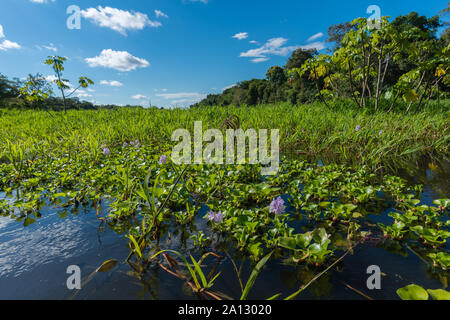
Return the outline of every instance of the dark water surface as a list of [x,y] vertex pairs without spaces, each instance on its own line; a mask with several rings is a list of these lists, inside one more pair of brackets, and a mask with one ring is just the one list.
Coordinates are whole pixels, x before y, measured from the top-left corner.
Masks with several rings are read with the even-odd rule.
[[[141,281],[133,275],[129,266],[123,262],[128,255],[127,239],[108,228],[99,220],[94,211],[81,213],[61,218],[56,208],[47,208],[36,222],[26,227],[22,223],[0,216],[0,299],[191,299],[195,298],[184,286],[182,281],[162,270],[150,268]],[[407,247],[394,248],[382,248],[375,243],[367,243],[359,246],[336,267],[322,277],[297,298],[302,299],[366,299],[349,286],[375,299],[398,299],[395,290],[413,282],[427,288],[435,289],[444,287],[442,281],[431,272],[431,268]],[[309,280],[315,273],[302,267],[289,266],[275,260],[268,263],[258,278],[249,296],[250,299],[266,299],[278,293],[282,293],[284,297],[298,290],[299,286]],[[397,174],[408,178],[411,183],[423,183],[425,187],[421,200],[425,204],[431,204],[434,199],[449,198],[449,169],[448,164],[437,167],[422,165],[422,170],[412,169],[399,171]],[[215,284],[213,290],[222,292],[233,298],[238,299],[241,293],[239,283],[230,258],[225,254],[218,269],[222,272]],[[67,289],[66,281],[69,276],[66,272],[68,265],[78,265],[81,269],[83,281],[89,279],[76,294]],[[174,230],[170,240],[166,239],[160,243],[161,249],[171,249],[185,252],[193,246],[190,240],[186,241],[186,246],[182,245],[181,236],[182,232]],[[365,284],[369,275],[365,272],[370,265],[378,265],[383,273],[381,290],[369,290]],[[97,273],[89,277],[103,262],[110,259],[120,260],[117,266],[107,273]],[[386,212],[381,215],[370,217],[376,222],[390,222]],[[244,284],[250,273],[250,265],[245,261],[242,273]],[[202,222],[197,222],[197,230],[203,230],[206,235],[210,235],[207,225]],[[340,256],[343,252],[337,251],[335,256]],[[241,262],[235,261],[239,268]]]

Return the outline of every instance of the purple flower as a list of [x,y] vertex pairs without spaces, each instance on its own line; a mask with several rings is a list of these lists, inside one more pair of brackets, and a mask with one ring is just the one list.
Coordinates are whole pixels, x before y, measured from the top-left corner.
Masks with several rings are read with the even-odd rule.
[[126,148],[128,145],[127,141],[126,143],[125,141],[122,146],[122,148]]
[[166,164],[167,160],[167,157],[164,155],[162,155],[159,160],[159,164],[161,165]]
[[361,126],[359,124],[358,126],[357,124],[356,129],[357,132],[361,130]]
[[383,134],[383,130],[382,129],[379,133],[379,135],[382,135]]
[[211,210],[208,214],[208,218],[209,220],[214,222],[218,224],[219,222],[220,224],[223,220],[223,213],[219,211],[219,212],[216,213],[212,211]]
[[134,143],[135,148],[138,148],[140,144],[140,141],[137,139]]
[[103,149],[103,154],[106,155],[110,155],[111,153],[110,149],[106,147],[104,148]]
[[284,200],[280,197],[278,197],[273,200],[270,205],[270,212],[272,213],[276,213],[274,214],[279,215],[285,212]]

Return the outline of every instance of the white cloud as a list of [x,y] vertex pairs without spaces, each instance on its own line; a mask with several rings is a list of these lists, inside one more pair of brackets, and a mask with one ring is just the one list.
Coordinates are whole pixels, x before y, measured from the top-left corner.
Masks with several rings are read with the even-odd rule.
[[[268,55],[286,56],[301,46],[287,46],[283,47],[289,39],[279,38],[274,38],[270,39],[262,46],[258,48],[249,50],[240,54],[240,57],[259,58],[267,58]],[[260,59],[255,62],[261,62],[262,60]],[[252,59],[255,60],[257,59]]]
[[140,94],[139,94],[132,96],[132,99],[139,100],[148,99],[148,97],[144,95]]
[[168,15],[163,12],[159,10],[155,10],[156,18],[160,17],[167,18],[168,18]]
[[254,44],[259,44],[258,41],[252,40],[248,42]]
[[[20,49],[21,47],[18,43],[10,41],[6,39],[5,39],[1,42],[0,43],[0,50],[2,51],[6,51],[10,49]],[[0,39],[3,38],[5,38],[4,30],[2,25],[0,25]]]
[[301,46],[302,49],[307,50],[311,49],[315,49],[319,51],[325,48],[325,43],[323,42],[314,42],[309,44]]
[[144,68],[149,66],[150,64],[147,60],[136,57],[132,55],[126,51],[115,51],[111,49],[104,49],[99,56],[84,59],[90,67],[104,67],[126,72],[129,71],[134,70],[137,68]]
[[116,87],[122,87],[123,85],[124,84],[120,82],[115,80],[107,81],[109,80],[101,80],[100,83],[102,85],[106,85]]
[[57,52],[58,49],[54,45],[53,43],[49,43],[51,44],[47,46],[48,45],[43,45],[41,49],[41,46],[36,46],[41,50],[43,48],[48,49],[46,50]]
[[222,89],[222,91],[224,91],[233,87],[237,85],[236,84],[232,84],[232,85],[227,86]]
[[163,25],[157,21],[151,21],[146,14],[138,12],[121,10],[116,8],[98,6],[97,8],[90,8],[80,11],[83,17],[90,20],[99,26],[109,28],[120,33],[125,36],[127,35],[126,30],[143,30],[146,26],[155,27],[159,27]]
[[246,32],[241,32],[243,33],[238,33],[233,36],[232,38],[239,39],[237,40],[242,40],[248,38],[248,33]]
[[318,32],[320,33],[315,34],[309,38],[308,38],[307,42],[310,42],[315,40],[324,36],[325,35],[321,32]]
[[204,94],[196,93],[192,92],[190,93],[184,92],[182,93],[176,93],[160,94],[156,94],[156,96],[161,97],[165,99],[179,99],[186,98],[197,99],[201,99],[206,98],[206,95]]
[[6,51],[10,49],[20,49],[21,47],[18,43],[7,40],[2,40],[4,41],[0,43],[0,50],[5,51]]
[[53,82],[57,80],[58,78],[54,75],[47,75],[49,76],[44,76],[44,79],[49,82]]
[[294,51],[300,48],[307,50],[308,49],[312,49],[321,50],[325,48],[325,42],[315,42],[305,45],[285,46],[288,40],[284,38],[279,37],[270,39],[262,46],[258,48],[249,50],[240,54],[240,57],[244,57],[253,58],[251,61],[254,63],[258,63],[263,62],[269,60],[269,55],[283,56],[287,56]]
[[259,63],[264,62],[269,60],[269,58],[257,58],[250,60],[254,63]]
[[78,92],[77,97],[82,98],[89,98],[94,97],[90,94],[86,93],[79,93]]
[[188,0],[191,2],[200,2],[206,4],[207,4],[209,0]]

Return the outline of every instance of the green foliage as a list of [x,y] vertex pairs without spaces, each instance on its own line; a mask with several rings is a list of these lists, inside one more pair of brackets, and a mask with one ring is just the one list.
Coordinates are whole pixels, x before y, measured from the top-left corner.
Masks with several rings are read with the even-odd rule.
[[450,294],[447,290],[439,289],[434,290],[430,289],[426,290],[420,286],[412,284],[405,287],[398,289],[397,292],[398,296],[403,300],[428,300],[430,295],[433,300],[450,300]]
[[414,12],[408,15],[398,17],[390,23],[387,17],[382,17],[377,28],[369,28],[367,19],[359,18],[347,23],[331,26],[329,30],[329,42],[334,42],[335,46],[330,54],[318,54],[317,51],[299,49],[293,52],[284,69],[278,66],[271,67],[266,74],[269,83],[258,80],[244,81],[218,95],[211,95],[194,106],[241,104],[252,105],[266,103],[289,102],[293,104],[319,100],[326,105],[334,99],[349,98],[360,108],[383,108],[390,111],[404,107],[399,103],[402,99],[406,104],[402,111],[418,110],[429,107],[431,99],[441,99],[447,97],[450,87],[450,78],[449,74],[450,61],[445,33],[442,40],[437,39],[436,33],[441,24],[438,16],[427,18]]

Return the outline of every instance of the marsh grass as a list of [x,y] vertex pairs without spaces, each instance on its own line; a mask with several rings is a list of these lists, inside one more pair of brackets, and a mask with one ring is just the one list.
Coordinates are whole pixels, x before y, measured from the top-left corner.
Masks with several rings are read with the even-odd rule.
[[[291,106],[287,104],[246,107],[214,107],[186,109],[133,109],[119,108],[112,110],[80,111],[69,111],[67,115],[57,114],[55,119],[50,118],[45,111],[2,111],[0,119],[0,153],[2,160],[11,156],[8,141],[17,145],[28,159],[41,152],[55,151],[64,149],[73,152],[90,152],[94,154],[102,144],[114,147],[136,138],[142,142],[168,149],[174,144],[170,139],[172,132],[182,127],[192,131],[194,121],[203,121],[203,131],[212,128],[219,128],[225,118],[235,115],[239,117],[242,129],[280,129],[280,149],[282,154],[294,157],[299,156],[313,156],[332,157],[336,162],[377,165],[386,162],[426,155],[430,157],[444,158],[448,159],[450,140],[450,114],[448,101],[439,109],[435,106],[430,111],[412,114],[362,111],[344,103],[336,103],[327,107],[319,103],[308,105]],[[361,128],[358,132],[356,126]]]

